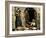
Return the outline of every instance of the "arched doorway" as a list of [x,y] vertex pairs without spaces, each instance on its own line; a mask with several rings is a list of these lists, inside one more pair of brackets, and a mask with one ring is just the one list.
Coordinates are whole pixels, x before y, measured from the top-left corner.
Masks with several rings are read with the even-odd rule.
[[26,16],[25,15],[26,25],[28,28],[33,27],[37,27],[37,13],[35,9],[33,8],[26,8],[24,12],[25,12]]

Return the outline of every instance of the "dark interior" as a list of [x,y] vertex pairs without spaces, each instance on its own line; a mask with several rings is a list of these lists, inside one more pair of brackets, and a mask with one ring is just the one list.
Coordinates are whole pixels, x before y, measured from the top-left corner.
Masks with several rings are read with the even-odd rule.
[[37,18],[35,16],[35,12],[36,12],[34,8],[27,8],[26,7],[25,12],[26,10],[29,16],[29,20],[27,21],[32,22],[32,18],[33,19]]

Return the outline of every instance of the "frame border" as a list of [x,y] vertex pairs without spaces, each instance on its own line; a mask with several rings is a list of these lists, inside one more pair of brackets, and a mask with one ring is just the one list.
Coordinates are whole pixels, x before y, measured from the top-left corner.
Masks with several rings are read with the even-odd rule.
[[[5,1],[5,37],[15,37],[26,36],[32,36],[41,35],[45,35],[45,3],[39,3],[29,2],[25,2],[13,1]],[[24,34],[15,34],[9,35],[9,11],[8,7],[9,9],[9,4],[12,4],[10,3],[16,4],[14,3],[25,4],[31,5],[29,4],[34,5],[43,5],[43,33],[36,33]]]

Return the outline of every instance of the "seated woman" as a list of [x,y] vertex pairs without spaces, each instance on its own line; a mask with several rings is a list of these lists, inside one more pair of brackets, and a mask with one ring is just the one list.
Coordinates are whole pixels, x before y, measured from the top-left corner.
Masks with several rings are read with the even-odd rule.
[[[36,10],[33,8],[26,8],[24,12],[26,13],[26,16],[25,16],[27,27],[30,27],[31,26],[31,22],[33,22],[33,19],[36,20],[37,14],[36,15]],[[32,23],[32,25],[33,25],[33,24]]]

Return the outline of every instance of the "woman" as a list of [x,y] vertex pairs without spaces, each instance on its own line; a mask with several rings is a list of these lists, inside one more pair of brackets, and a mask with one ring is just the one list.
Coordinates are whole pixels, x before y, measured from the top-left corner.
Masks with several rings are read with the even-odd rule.
[[[33,8],[26,8],[24,12],[25,12],[25,16],[26,24],[27,27],[31,27],[32,26],[31,22],[32,23],[34,19],[36,24],[36,16],[37,18],[36,10]],[[34,23],[33,22],[33,24],[34,24]],[[36,26],[36,25],[35,24],[35,26]]]

